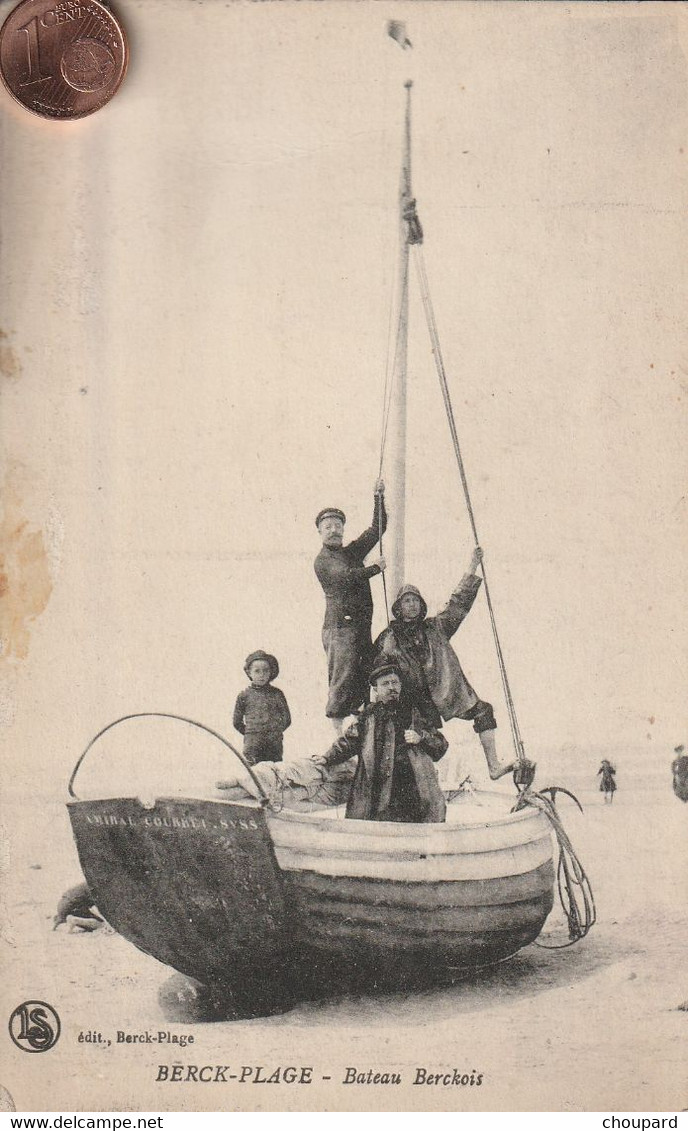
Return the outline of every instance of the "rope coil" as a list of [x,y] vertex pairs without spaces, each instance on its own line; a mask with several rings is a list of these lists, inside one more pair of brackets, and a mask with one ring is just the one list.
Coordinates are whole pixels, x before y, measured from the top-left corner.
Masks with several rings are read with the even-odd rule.
[[596,921],[596,909],[590,882],[565,830],[555,804],[555,794],[561,792],[572,798],[582,813],[582,807],[575,796],[561,787],[548,787],[541,791],[526,790],[520,794],[513,811],[518,811],[529,805],[541,811],[550,821],[557,840],[559,854],[557,868],[557,886],[560,903],[567,921],[569,941],[561,944],[547,944],[535,941],[534,945],[544,949],[555,950],[567,948],[586,936]]

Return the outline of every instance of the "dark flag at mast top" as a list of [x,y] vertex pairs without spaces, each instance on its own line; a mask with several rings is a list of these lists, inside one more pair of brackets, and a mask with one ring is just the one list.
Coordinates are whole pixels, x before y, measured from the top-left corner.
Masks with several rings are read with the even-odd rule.
[[407,38],[405,23],[400,21],[390,20],[387,25],[388,34],[392,38],[404,49],[412,47],[411,41]]

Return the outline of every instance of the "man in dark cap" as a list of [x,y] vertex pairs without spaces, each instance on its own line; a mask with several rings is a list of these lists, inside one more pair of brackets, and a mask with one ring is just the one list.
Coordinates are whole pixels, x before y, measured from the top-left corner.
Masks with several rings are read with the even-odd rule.
[[514,764],[503,765],[497,756],[495,737],[496,722],[491,704],[480,699],[468,681],[449,641],[472,607],[482,581],[475,573],[484,553],[479,547],[473,552],[468,569],[443,610],[434,617],[427,618],[427,604],[415,586],[406,585],[401,588],[392,607],[394,620],[376,641],[377,660],[398,663],[405,683],[418,702],[430,724],[439,727],[445,719],[458,718],[472,721],[484,751],[490,777],[494,780],[511,771]]
[[316,764],[330,768],[357,756],[358,761],[346,809],[346,818],[366,820],[427,823],[445,821],[446,805],[434,764],[445,754],[448,745],[443,735],[426,721],[409,696],[403,693],[400,669],[395,664],[381,663],[370,673],[370,682],[376,691],[376,701],[363,708],[356,720],[323,756],[312,759]]
[[387,519],[384,501],[384,482],[380,479],[376,482],[374,511],[371,526],[356,539],[345,546],[343,541],[345,513],[334,507],[323,508],[316,517],[316,523],[323,545],[314,563],[315,572],[326,595],[326,610],[322,633],[323,645],[327,656],[329,691],[326,714],[340,734],[344,717],[357,711],[367,699],[367,676],[371,666],[373,654],[371,632],[373,605],[369,579],[387,568],[383,556],[368,566],[363,563],[386,529]]

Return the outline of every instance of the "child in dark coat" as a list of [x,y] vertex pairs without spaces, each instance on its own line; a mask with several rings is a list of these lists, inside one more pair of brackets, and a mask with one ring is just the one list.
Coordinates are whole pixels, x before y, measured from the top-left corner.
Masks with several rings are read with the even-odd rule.
[[601,775],[601,779],[599,788],[604,794],[604,799],[605,803],[612,803],[614,794],[617,788],[615,779],[616,769],[607,759],[603,759],[600,768],[597,773]]
[[238,695],[234,709],[233,724],[236,730],[244,736],[244,756],[251,765],[261,761],[280,762],[283,758],[283,732],[291,725],[291,718],[286,698],[281,690],[272,686],[272,682],[280,672],[277,658],[259,649],[247,657],[244,669],[250,680],[249,686]]

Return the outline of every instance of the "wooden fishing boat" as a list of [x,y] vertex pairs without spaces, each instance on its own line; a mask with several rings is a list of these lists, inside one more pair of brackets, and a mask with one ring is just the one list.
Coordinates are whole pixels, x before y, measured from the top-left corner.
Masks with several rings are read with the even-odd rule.
[[[500,962],[537,938],[554,903],[553,824],[545,804],[514,806],[519,794],[487,793],[448,795],[446,823],[420,825],[343,819],[343,808],[320,806],[305,812],[271,806],[267,797],[244,800],[160,797],[149,807],[134,797],[70,802],[69,813],[82,867],[98,908],[116,930],[142,950],[231,1000],[241,1014],[256,1014],[284,1008],[299,997],[351,987],[397,988],[450,982],[468,970]],[[403,581],[405,474],[405,356],[410,252],[423,242],[411,190],[410,86],[408,82],[399,209],[401,241],[393,389],[385,390],[386,420],[382,437],[389,436],[387,469],[391,472],[389,572],[392,586]],[[422,260],[418,257],[419,279],[436,363],[476,546],[478,542]],[[523,768],[525,759],[485,578],[485,587],[518,764]]]
[[552,829],[547,817],[532,807],[512,813],[509,795],[485,792],[449,799],[446,824],[414,825],[343,820],[343,808],[272,812],[258,801],[234,802],[213,799],[161,798],[150,808],[134,797],[70,802],[70,817],[83,871],[99,910],[118,932],[145,952],[212,989],[216,996],[230,997],[241,1013],[267,1012],[318,992],[367,987],[400,988],[451,982],[468,970],[507,959],[538,936],[553,905]]

